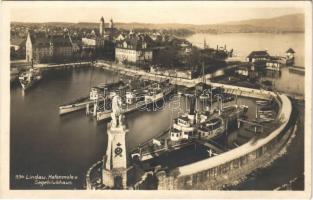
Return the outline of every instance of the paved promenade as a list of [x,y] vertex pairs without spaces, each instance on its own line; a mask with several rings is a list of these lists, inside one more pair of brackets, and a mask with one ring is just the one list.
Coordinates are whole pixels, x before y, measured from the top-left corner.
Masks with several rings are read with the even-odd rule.
[[[153,74],[152,73],[141,70],[134,69],[132,68],[128,68],[123,65],[119,64],[114,64],[103,62],[98,62],[94,65],[97,67],[102,67],[105,69],[109,70],[118,71],[122,74],[124,73],[128,75],[132,75],[141,76],[146,79],[157,81],[163,80],[166,79],[170,79],[171,83],[188,87],[192,87],[201,82],[202,80],[202,78],[191,79],[187,79],[170,76],[168,76]],[[207,82],[209,82],[209,76],[206,76]]]

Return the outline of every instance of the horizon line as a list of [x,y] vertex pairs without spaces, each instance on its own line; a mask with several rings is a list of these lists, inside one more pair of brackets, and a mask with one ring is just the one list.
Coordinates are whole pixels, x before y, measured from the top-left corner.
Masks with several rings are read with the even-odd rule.
[[[172,24],[183,25],[202,26],[212,25],[225,24],[229,23],[246,21],[253,20],[267,20],[281,17],[286,16],[299,15],[303,15],[304,17],[304,13],[300,13],[300,12],[298,13],[282,15],[276,17],[264,18],[252,18],[241,20],[227,21],[218,23],[204,24],[193,24],[189,23],[171,22],[154,23],[152,22],[135,22],[137,21],[129,22],[113,22],[116,24],[150,24],[161,25]],[[82,21],[77,22],[61,21],[55,21],[37,22],[31,22],[13,21],[9,22],[12,23],[25,23],[23,24],[30,23],[35,23],[39,24],[50,23],[66,23],[71,24],[88,23],[98,23],[100,22]],[[107,24],[108,24],[108,22],[104,23]]]

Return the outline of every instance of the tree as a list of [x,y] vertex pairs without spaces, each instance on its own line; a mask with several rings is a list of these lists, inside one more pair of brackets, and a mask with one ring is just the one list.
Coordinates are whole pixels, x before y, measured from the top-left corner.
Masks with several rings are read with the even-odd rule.
[[157,52],[156,53],[153,58],[152,64],[162,67],[169,68],[171,68],[179,66],[181,64],[179,60],[178,50],[176,48],[172,47],[167,47],[166,49],[162,49]]

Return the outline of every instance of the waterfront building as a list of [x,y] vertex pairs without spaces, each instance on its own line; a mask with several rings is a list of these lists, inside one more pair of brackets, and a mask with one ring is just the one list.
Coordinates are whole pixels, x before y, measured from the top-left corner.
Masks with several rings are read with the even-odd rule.
[[270,57],[270,56],[267,51],[252,51],[247,57],[247,59],[246,57],[247,62],[251,62],[253,63],[262,61],[261,62],[267,61]]
[[238,67],[235,71],[237,74],[248,77],[249,75],[249,71],[251,70],[247,67],[245,66],[242,66]]
[[153,55],[151,47],[152,47],[152,40],[148,35],[144,34],[132,34],[127,36],[124,40],[116,41],[115,56],[116,61],[122,63],[145,63],[152,61]]
[[32,60],[37,63],[50,62],[54,62],[68,60],[72,59],[73,53],[72,42],[71,44],[70,36],[65,34],[63,35],[49,35],[45,33],[40,33],[36,34],[29,31],[27,36],[26,43],[26,61],[29,62]]
[[109,40],[108,37],[102,37],[92,36],[88,36],[83,38],[82,39],[82,44],[84,49],[94,49],[103,48],[105,46],[106,42],[107,41]]
[[241,65],[243,66],[238,66],[235,71],[236,74],[246,77],[250,79],[254,79],[258,77],[259,76],[259,72],[256,70],[254,65]]
[[276,71],[280,71],[281,65],[281,63],[277,60],[270,60],[266,62],[266,69]]
[[174,37],[170,41],[170,45],[176,48],[181,51],[179,52],[182,54],[186,54],[190,53],[192,48],[192,44],[188,41],[187,40]]
[[291,48],[289,48],[286,52],[286,63],[287,65],[291,65],[294,64],[295,56],[294,58],[295,51]]
[[287,59],[291,59],[294,58],[295,51],[291,48],[289,48],[286,52],[286,57]]

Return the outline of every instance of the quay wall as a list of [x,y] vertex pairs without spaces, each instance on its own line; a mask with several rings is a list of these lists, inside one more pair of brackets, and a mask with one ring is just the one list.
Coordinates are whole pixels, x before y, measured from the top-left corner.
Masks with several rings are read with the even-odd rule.
[[91,62],[79,62],[75,63],[71,63],[55,64],[36,64],[33,66],[41,69],[54,69],[61,68],[78,67],[82,67],[82,66],[86,67],[91,65],[93,63]]
[[[66,63],[56,64],[52,63],[42,64],[34,64],[34,68],[35,67],[42,69],[55,69],[62,68],[75,67],[79,67],[83,66],[86,67],[91,65],[93,63],[91,62],[75,62],[71,63]],[[31,64],[25,61],[26,62],[19,61],[21,62],[11,62],[10,65],[12,68],[25,69],[29,68]]]
[[255,98],[259,99],[263,99],[268,100],[276,97],[277,95],[276,93],[269,91],[257,89],[248,88],[244,87],[230,85],[218,83],[215,83],[211,82],[210,85],[214,87],[219,87],[224,88],[226,93],[229,93],[234,94],[240,96]]
[[[96,67],[101,67],[105,69],[110,70],[116,71],[117,70],[123,72],[128,75],[131,76],[143,76],[141,77],[149,80],[158,81],[170,78],[170,82],[173,84],[179,85],[187,87],[193,87],[197,84],[202,82],[203,81],[202,77],[193,79],[188,79],[171,76],[171,77],[164,75],[156,74],[148,72],[146,72],[142,70],[138,70],[130,68],[126,68],[126,67],[120,64],[110,63],[104,61],[100,61],[98,60],[95,64]],[[272,92],[264,90],[255,89],[243,87],[224,84],[211,82],[208,80],[212,77],[209,73],[205,77],[206,81],[207,79],[207,84],[209,84],[216,87],[221,87],[226,89],[225,93],[226,92],[239,95],[240,96],[262,99],[270,99],[273,97],[271,96],[276,96],[276,94]],[[233,66],[230,67],[233,68]]]
[[291,133],[291,129],[287,130],[292,110],[292,105],[290,99],[285,95],[279,95],[275,98],[280,106],[279,112],[277,119],[281,123],[279,127],[264,138],[259,138],[256,140],[253,138],[245,144],[232,150],[216,156],[177,168],[168,173],[164,171],[160,171],[156,175],[158,178],[158,189],[162,190],[193,189],[217,189],[219,181],[224,180],[224,182],[229,182],[228,178],[231,178],[231,174],[238,173],[242,176],[249,172],[256,168],[266,161],[261,159],[266,157],[271,158],[278,152],[274,152],[283,147],[290,134],[284,134],[287,132]]
[[[86,174],[86,189],[89,190],[95,189],[94,184],[95,186],[95,181],[94,179],[93,181],[94,177],[100,178],[98,174],[97,176],[97,171],[98,169],[102,169],[103,162],[104,161],[100,160],[98,161],[91,166],[88,170]],[[99,172],[98,173],[99,175]]]

